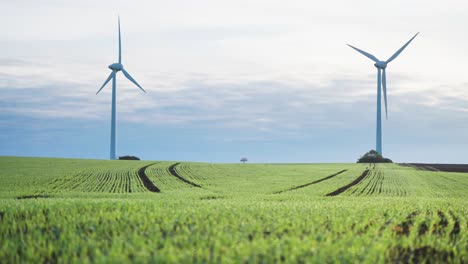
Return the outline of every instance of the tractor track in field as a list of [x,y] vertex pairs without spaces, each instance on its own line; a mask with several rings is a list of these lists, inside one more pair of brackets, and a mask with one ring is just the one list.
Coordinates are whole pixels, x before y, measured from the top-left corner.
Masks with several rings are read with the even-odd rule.
[[285,190],[274,192],[274,194],[278,194],[281,193],[298,189],[306,187],[311,185],[316,184],[321,182],[332,178],[338,175],[347,171],[347,169],[340,171],[336,173],[323,178],[312,182],[297,186]]
[[369,171],[367,168],[361,175],[352,182],[347,185],[344,186],[339,188],[336,190],[330,193],[326,194],[326,196],[335,196],[340,194],[347,190],[353,186],[357,184],[369,175]]
[[195,183],[190,181],[179,175],[175,169],[176,166],[180,164],[181,163],[176,163],[172,165],[168,168],[168,170],[170,174],[178,179],[183,182],[193,186],[196,187],[200,188],[203,187]]
[[144,186],[148,191],[153,192],[161,192],[161,190],[156,186],[153,183],[148,177],[145,172],[146,168],[147,168],[158,163],[153,163],[139,169],[138,171],[138,175],[140,178]]

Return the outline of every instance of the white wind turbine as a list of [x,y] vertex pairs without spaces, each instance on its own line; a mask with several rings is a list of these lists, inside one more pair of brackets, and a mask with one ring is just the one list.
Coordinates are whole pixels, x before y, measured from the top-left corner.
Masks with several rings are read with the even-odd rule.
[[354,49],[368,58],[375,62],[374,66],[376,67],[378,72],[377,81],[377,118],[376,141],[376,151],[382,155],[382,143],[381,120],[381,84],[383,87],[385,106],[386,118],[388,118],[387,111],[387,104],[386,81],[386,70],[387,64],[394,60],[410,43],[419,33],[418,31],[411,39],[386,61],[381,61],[373,55],[348,44],[347,45]]
[[116,142],[116,76],[117,72],[122,71],[126,78],[135,84],[139,88],[146,93],[146,92],[132,77],[124,68],[121,62],[121,45],[120,22],[120,18],[118,18],[119,43],[119,56],[118,63],[114,63],[108,66],[112,71],[104,83],[101,87],[96,93],[97,95],[112,78],[112,99],[111,122],[111,128],[110,151],[110,159],[113,160],[116,158],[115,150],[116,148],[115,140]]

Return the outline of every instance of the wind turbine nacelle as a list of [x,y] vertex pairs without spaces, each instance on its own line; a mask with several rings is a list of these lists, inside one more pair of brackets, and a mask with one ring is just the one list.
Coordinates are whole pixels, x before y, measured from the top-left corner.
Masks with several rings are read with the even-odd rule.
[[374,66],[380,69],[385,69],[387,67],[387,63],[384,61],[379,61],[375,63]]
[[114,63],[110,65],[109,64],[108,68],[115,71],[121,71],[123,69],[123,65],[119,63]]

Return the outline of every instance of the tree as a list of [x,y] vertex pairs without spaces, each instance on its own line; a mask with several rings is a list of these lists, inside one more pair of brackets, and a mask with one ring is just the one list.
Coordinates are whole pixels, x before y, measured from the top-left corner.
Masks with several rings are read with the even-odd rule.
[[245,157],[243,157],[239,160],[245,164],[246,161],[247,163],[248,159]]
[[392,163],[392,160],[385,158],[376,151],[374,150],[370,150],[369,152],[365,153],[362,157],[358,159],[357,163]]

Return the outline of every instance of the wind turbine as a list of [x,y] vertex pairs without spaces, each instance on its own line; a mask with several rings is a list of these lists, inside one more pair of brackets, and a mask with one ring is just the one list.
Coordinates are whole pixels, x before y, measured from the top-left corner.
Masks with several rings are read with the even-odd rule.
[[384,98],[385,104],[385,109],[386,119],[388,119],[387,108],[386,80],[386,70],[387,64],[394,60],[410,43],[419,33],[418,32],[404,45],[387,60],[385,61],[381,61],[373,55],[357,48],[348,44],[347,45],[365,56],[375,62],[374,66],[377,68],[377,118],[376,141],[376,151],[382,155],[382,143],[381,120],[381,84],[383,87]]
[[121,55],[121,43],[120,22],[120,18],[118,18],[119,43],[119,56],[118,63],[114,63],[108,66],[112,71],[104,83],[98,91],[97,91],[96,95],[103,89],[108,82],[112,79],[112,99],[111,122],[111,129],[110,152],[110,159],[113,160],[116,158],[115,150],[116,130],[116,76],[117,72],[122,71],[126,78],[135,84],[139,88],[146,93],[146,92],[132,77],[124,68],[122,64]]

